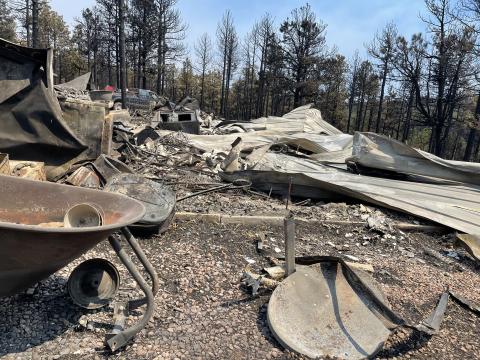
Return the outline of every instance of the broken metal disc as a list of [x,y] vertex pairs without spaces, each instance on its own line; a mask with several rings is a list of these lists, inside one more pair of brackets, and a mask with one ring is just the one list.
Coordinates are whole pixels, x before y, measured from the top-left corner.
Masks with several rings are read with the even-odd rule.
[[122,173],[111,176],[105,187],[106,191],[119,193],[125,195],[142,202],[146,209],[144,217],[134,225],[147,226],[158,226],[162,227],[172,219],[176,201],[175,193],[167,186],[147,179],[137,174],[128,174]]
[[297,268],[296,272],[284,280],[274,291],[269,302],[267,314],[269,327],[276,338],[284,347],[313,358],[331,356],[346,359],[360,359],[370,357],[380,350],[390,333],[388,322],[382,321],[381,316],[372,311],[375,306],[372,300],[372,294],[380,293],[378,289],[373,289],[369,283],[370,294],[352,285],[345,268],[340,262],[331,261],[317,264],[313,267],[302,266]]
[[69,278],[67,286],[69,294],[75,304],[86,309],[96,309],[107,305],[114,297],[119,288],[120,278],[118,271],[114,265],[105,259],[98,258],[85,261],[74,269]]

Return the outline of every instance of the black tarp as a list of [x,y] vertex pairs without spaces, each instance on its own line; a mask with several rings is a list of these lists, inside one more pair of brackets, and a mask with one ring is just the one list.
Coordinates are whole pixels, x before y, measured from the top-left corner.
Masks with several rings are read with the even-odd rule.
[[41,80],[37,80],[36,82],[22,90],[0,104],[0,152],[8,153],[11,159],[39,161],[51,166],[60,166],[73,159],[78,157],[87,147],[79,140],[65,123],[59,110],[57,101]]
[[53,92],[53,82],[51,65],[52,57],[52,49],[34,49],[25,47],[0,39],[0,152],[7,153],[10,159],[17,160],[26,160],[44,162],[46,166],[47,178],[54,179],[64,174],[70,165],[86,158],[85,145],[68,126],[64,120],[58,101]]
[[0,103],[9,98],[13,95],[40,79],[44,82],[45,86],[49,86],[50,69],[49,64],[49,57],[50,49],[34,49],[25,47],[12,43],[0,38]]

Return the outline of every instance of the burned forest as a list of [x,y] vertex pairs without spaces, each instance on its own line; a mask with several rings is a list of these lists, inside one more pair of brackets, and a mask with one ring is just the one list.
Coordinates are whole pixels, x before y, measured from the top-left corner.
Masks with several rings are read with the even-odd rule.
[[418,0],[407,6],[399,0],[379,4],[347,2],[358,18],[344,18],[346,4],[308,2],[275,3],[271,0],[237,2],[170,0],[86,0],[80,4],[53,0],[0,0],[0,307],[0,359],[156,359],[480,359],[480,305],[480,0]]

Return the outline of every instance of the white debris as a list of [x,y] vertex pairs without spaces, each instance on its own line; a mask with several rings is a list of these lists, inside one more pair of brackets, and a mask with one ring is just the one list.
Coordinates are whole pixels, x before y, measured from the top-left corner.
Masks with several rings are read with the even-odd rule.
[[250,264],[254,264],[256,261],[250,258],[246,257],[245,256],[245,260]]
[[361,261],[360,260],[359,258],[352,255],[345,255],[343,256],[349,260],[357,262]]

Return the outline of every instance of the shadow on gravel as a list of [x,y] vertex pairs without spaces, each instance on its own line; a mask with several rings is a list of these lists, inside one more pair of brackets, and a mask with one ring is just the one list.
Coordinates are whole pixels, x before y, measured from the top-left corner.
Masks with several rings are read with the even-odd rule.
[[259,307],[256,324],[258,329],[264,338],[273,346],[279,349],[283,349],[283,348],[274,337],[268,326],[267,317],[267,315],[268,299],[267,302]]
[[85,313],[82,309],[73,304],[64,289],[65,279],[54,275],[38,286],[36,293],[32,295],[24,294],[19,294],[11,297],[0,299],[0,339],[0,357],[9,354],[21,352],[43,343],[54,339],[68,330],[78,325],[78,320]]
[[375,356],[379,358],[384,358],[399,357],[404,355],[413,350],[418,349],[422,347],[430,340],[430,336],[427,335],[414,330],[406,338],[401,341],[394,344],[388,349],[384,349]]

